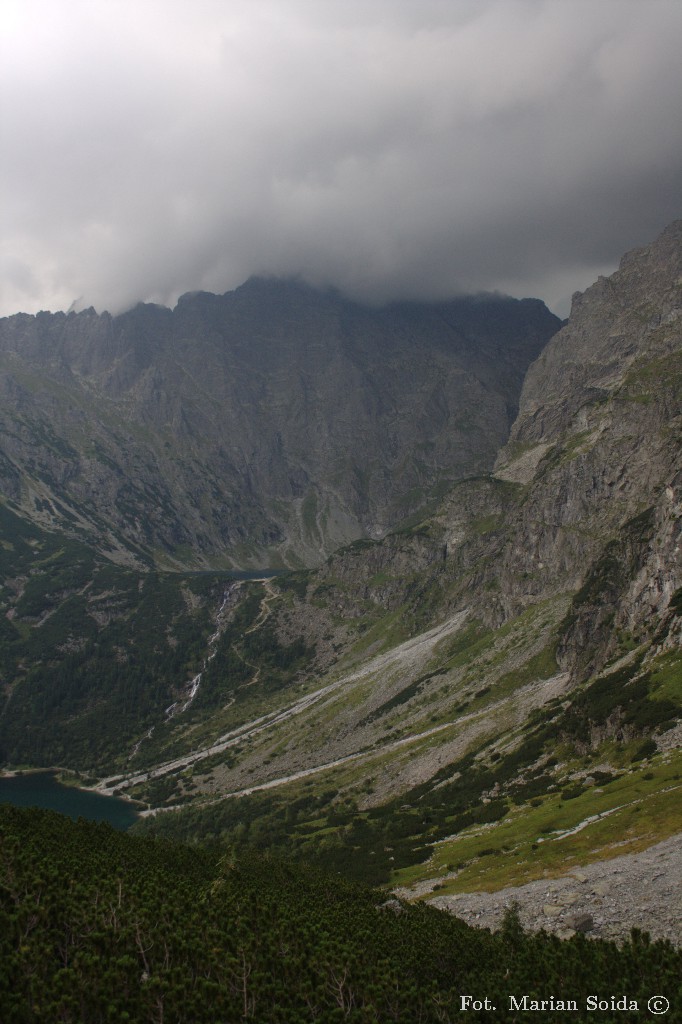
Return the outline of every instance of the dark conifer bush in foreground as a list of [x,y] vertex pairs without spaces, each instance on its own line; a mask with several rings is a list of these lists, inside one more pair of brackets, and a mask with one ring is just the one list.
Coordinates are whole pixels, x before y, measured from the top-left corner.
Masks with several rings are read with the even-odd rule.
[[[253,1021],[263,1024],[346,1021],[355,1024],[392,1022],[511,1021],[528,1019],[527,1013],[509,1008],[509,995],[576,1000],[580,1009],[566,1016],[572,1021],[641,1022],[649,996],[663,993],[672,1003],[671,1021],[682,1006],[682,954],[667,943],[651,943],[636,934],[626,948],[577,936],[569,941],[524,934],[511,916],[500,934],[475,930],[431,907],[386,903],[387,893],[359,886],[306,866],[254,855],[236,862],[230,854],[124,835],[107,825],[70,820],[47,811],[0,807],[0,1020],[5,1024],[97,1024],[114,1021],[207,1024]],[[586,998],[626,994],[639,1003],[640,1011],[586,1012]],[[498,1010],[461,1010],[461,996],[487,997]],[[554,1021],[557,1014],[538,1012],[533,1020]]]

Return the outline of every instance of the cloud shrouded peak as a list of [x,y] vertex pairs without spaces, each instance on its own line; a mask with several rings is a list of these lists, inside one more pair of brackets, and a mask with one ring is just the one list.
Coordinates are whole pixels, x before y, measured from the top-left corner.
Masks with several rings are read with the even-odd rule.
[[332,285],[366,301],[445,297],[464,291],[493,290],[539,295],[564,314],[571,292],[613,268],[623,250],[646,242],[681,212],[682,136],[678,129],[682,82],[678,45],[682,32],[682,6],[675,0],[573,0],[330,1],[322,4],[307,0],[5,0],[0,61],[2,158],[2,313],[85,304],[117,312],[141,299],[171,304],[184,290],[233,288],[252,274],[299,275],[313,284]]

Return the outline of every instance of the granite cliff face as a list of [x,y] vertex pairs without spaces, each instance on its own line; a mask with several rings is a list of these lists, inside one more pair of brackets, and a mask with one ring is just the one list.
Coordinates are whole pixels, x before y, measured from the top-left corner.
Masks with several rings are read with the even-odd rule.
[[560,324],[540,301],[486,297],[432,305],[407,304],[372,310],[295,283],[255,279],[223,297],[202,293],[185,295],[174,310],[142,305],[117,318],[94,313],[20,315],[0,321],[0,489],[22,513],[43,526],[64,529],[124,560],[152,560],[168,566],[314,564],[341,544],[360,536],[380,536],[463,476],[488,471],[514,417],[525,370]]
[[[675,222],[651,245],[625,255],[617,272],[575,297],[569,322],[530,368],[523,389],[519,415],[496,464],[495,476],[524,488],[512,528],[515,540],[504,555],[502,572],[511,580],[527,572],[525,593],[538,594],[557,588],[579,590],[574,602],[574,619],[567,627],[560,654],[564,663],[590,672],[603,666],[624,633],[642,638],[655,632],[675,590],[681,585],[679,555],[682,469],[682,221]],[[510,583],[510,598],[522,599],[518,584]]]

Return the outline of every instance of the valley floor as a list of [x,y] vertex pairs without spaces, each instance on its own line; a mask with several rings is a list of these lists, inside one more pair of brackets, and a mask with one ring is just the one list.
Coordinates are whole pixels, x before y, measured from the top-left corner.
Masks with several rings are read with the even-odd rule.
[[[653,939],[667,939],[676,944],[681,943],[682,901],[682,832],[643,851],[589,864],[561,877],[534,881],[518,887],[510,887],[491,893],[481,892],[432,897],[428,902],[450,911],[471,925],[495,929],[500,926],[506,909],[516,903],[523,928],[534,931],[545,930],[566,938],[580,929],[595,937],[620,940],[628,938],[632,928],[645,928]],[[399,891],[401,896],[415,897],[415,889]]]

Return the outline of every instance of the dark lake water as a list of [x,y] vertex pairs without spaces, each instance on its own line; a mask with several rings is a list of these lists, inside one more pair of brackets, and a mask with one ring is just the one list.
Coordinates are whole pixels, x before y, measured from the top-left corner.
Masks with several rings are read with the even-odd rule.
[[123,800],[104,796],[70,786],[61,785],[52,772],[41,772],[0,779],[0,803],[5,802],[24,807],[35,806],[57,811],[74,819],[79,817],[99,821],[106,821],[119,830],[125,830],[131,826],[138,817],[135,805]]

